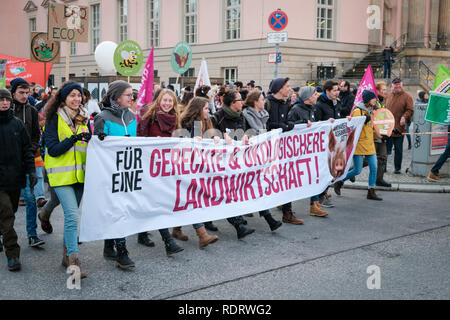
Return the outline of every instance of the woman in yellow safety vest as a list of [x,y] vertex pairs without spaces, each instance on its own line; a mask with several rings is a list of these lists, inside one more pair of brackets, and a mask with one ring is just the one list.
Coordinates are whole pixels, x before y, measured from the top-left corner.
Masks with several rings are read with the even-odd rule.
[[[48,103],[45,111],[47,120],[43,136],[44,142],[46,146],[45,167],[48,174],[49,185],[54,188],[62,206],[64,213],[64,246],[62,264],[66,268],[71,265],[75,265],[81,268],[78,253],[77,233],[78,229],[78,211],[84,188],[86,159],[87,143],[91,137],[88,111],[82,106],[82,87],[77,83],[69,81],[64,84],[57,93]],[[81,278],[87,277],[85,273],[81,271]]]

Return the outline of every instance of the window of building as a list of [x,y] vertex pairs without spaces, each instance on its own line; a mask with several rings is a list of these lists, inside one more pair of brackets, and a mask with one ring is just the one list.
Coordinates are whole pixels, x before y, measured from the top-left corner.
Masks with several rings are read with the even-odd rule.
[[128,27],[127,23],[128,19],[128,0],[119,0],[119,42],[127,41],[128,37]]
[[160,43],[160,0],[149,0],[148,3],[148,8],[149,34],[149,47],[153,46],[158,47]]
[[316,35],[317,39],[329,40],[333,40],[333,34],[334,12],[334,0],[317,0],[317,26]]
[[96,4],[91,6],[91,12],[90,14],[92,18],[91,23],[91,29],[92,35],[91,39],[92,43],[92,52],[95,52],[96,47],[97,47],[100,42],[100,4]]
[[195,68],[189,68],[186,72],[181,75],[184,77],[195,77]]
[[241,10],[240,6],[241,2],[240,0],[226,0],[226,40],[235,40],[240,39],[240,22]]
[[185,16],[185,41],[189,43],[196,43],[197,41],[197,0],[184,0]]
[[238,77],[238,69],[236,68],[225,68],[224,71],[224,79],[225,83],[228,82],[233,82],[233,83],[237,81]]
[[29,19],[29,28],[30,32],[36,32],[36,18],[33,18]]
[[70,54],[71,56],[75,56],[77,53],[76,46],[76,42],[71,42],[70,45]]

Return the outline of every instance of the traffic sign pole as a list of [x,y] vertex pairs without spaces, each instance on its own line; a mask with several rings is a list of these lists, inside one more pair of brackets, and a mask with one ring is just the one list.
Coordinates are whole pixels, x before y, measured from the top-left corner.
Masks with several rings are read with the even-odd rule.
[[[281,9],[278,9],[270,14],[268,21],[268,23],[271,29],[277,32],[282,31],[287,26],[288,22],[288,18],[285,12],[281,11]],[[279,42],[287,42],[282,40],[278,37],[276,41],[276,57],[274,74],[274,78],[278,78],[278,64],[279,46]],[[287,34],[286,36],[285,35],[287,41]]]
[[278,78],[278,59],[279,47],[279,43],[276,43],[276,57],[275,66],[274,75],[274,79],[277,78]]

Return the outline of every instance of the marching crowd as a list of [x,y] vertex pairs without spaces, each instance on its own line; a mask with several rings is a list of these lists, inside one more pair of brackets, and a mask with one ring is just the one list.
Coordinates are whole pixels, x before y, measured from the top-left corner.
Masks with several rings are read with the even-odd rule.
[[[45,244],[37,235],[37,218],[45,233],[54,232],[50,220],[52,212],[60,203],[64,213],[62,266],[76,265],[81,268],[77,239],[79,212],[85,178],[87,146],[92,135],[97,135],[101,141],[107,136],[172,137],[176,129],[185,128],[194,139],[208,137],[208,129],[218,129],[229,143],[230,138],[227,134],[228,130],[252,129],[256,131],[277,129],[292,130],[295,124],[304,123],[309,127],[314,122],[361,116],[367,117],[353,156],[353,167],[344,179],[332,185],[339,196],[345,180],[353,180],[361,171],[366,159],[370,170],[367,199],[382,200],[375,192],[374,186],[391,187],[383,178],[386,167],[387,156],[394,146],[395,173],[401,173],[403,142],[406,125],[413,119],[413,99],[402,87],[402,80],[397,78],[392,81],[391,92],[387,94],[387,83],[377,83],[376,93],[368,90],[362,91],[362,100],[353,108],[357,89],[346,81],[338,82],[329,79],[321,86],[305,86],[301,88],[291,88],[289,78],[279,78],[272,80],[267,94],[251,80],[245,88],[241,81],[218,87],[201,86],[194,92],[187,86],[178,97],[171,87],[155,85],[153,103],[143,106],[136,117],[137,92],[127,82],[118,80],[111,83],[106,94],[98,104],[90,96],[89,91],[72,81],[66,82],[59,88],[52,87],[47,96],[42,88],[36,89],[21,77],[11,81],[9,90],[0,87],[0,234],[4,240],[0,244],[0,251],[5,251],[9,271],[21,270],[20,249],[14,226],[15,216],[22,193],[26,207],[26,225],[29,247],[38,247]],[[119,268],[127,269],[135,266],[128,253],[125,238],[104,240],[103,256],[115,260]],[[395,129],[391,137],[377,135],[372,124],[373,110],[387,107],[395,116]],[[267,222],[270,230],[275,231],[285,223],[300,225],[305,221],[296,217],[290,202],[281,206],[282,220],[278,221],[268,209],[258,212]],[[173,238],[183,241],[189,240],[180,227],[174,227],[171,233],[169,229],[159,229],[168,256],[183,250]],[[323,208],[334,207],[327,189],[310,199],[310,216],[325,217],[329,214]],[[217,241],[219,236],[207,233],[219,230],[212,221],[192,225],[199,239],[199,247],[204,247]],[[238,239],[251,235],[255,230],[249,227],[243,215],[226,219],[236,230]],[[146,232],[138,234],[138,243],[150,247],[155,245]],[[44,197],[44,181],[48,181],[49,200]],[[200,123],[201,137],[194,128],[194,123]],[[243,136],[243,143],[247,142],[248,136]],[[87,277],[82,270],[81,277]]]

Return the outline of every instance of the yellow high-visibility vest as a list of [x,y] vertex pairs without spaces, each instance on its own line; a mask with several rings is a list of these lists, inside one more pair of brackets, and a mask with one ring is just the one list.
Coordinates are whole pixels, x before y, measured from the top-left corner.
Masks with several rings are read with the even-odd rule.
[[[45,164],[45,168],[47,172],[50,186],[55,187],[75,184],[76,183],[84,183],[85,178],[86,160],[87,143],[83,141],[77,141],[72,148],[63,154],[57,157],[51,157],[46,147]],[[74,133],[58,113],[58,136],[60,142],[72,136]],[[84,132],[89,132],[87,125],[80,125],[77,131],[77,134]]]

